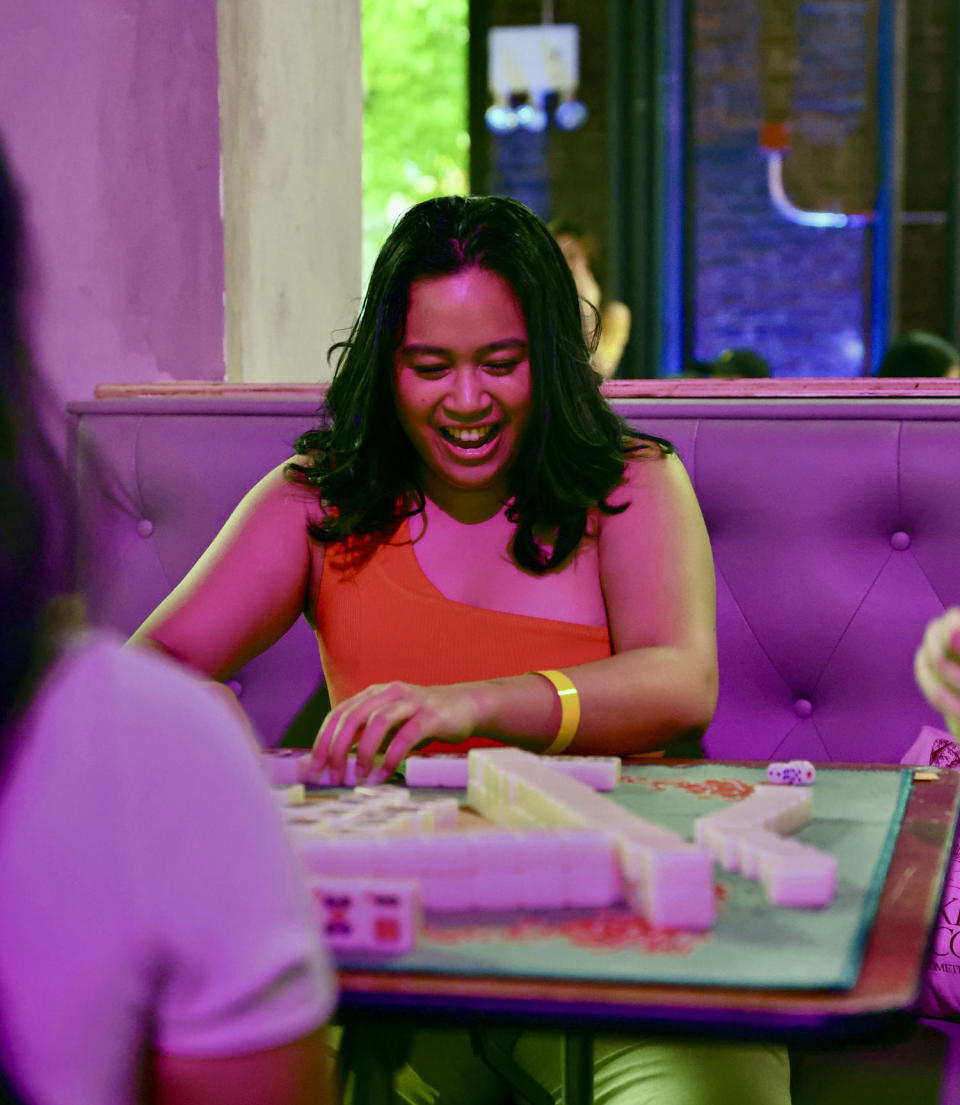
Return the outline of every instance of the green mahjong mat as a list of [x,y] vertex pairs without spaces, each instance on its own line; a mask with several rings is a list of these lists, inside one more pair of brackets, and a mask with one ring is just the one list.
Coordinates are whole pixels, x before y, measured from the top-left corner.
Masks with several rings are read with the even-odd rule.
[[[910,789],[911,771],[823,769],[816,776],[813,820],[795,837],[834,854],[838,862],[838,891],[830,907],[820,910],[778,908],[768,903],[759,884],[716,866],[717,919],[713,930],[703,933],[656,929],[623,908],[429,915],[413,952],[392,957],[356,952],[337,953],[341,966],[375,966],[387,970],[769,988],[848,989],[857,979],[865,940],[871,926]],[[719,810],[750,793],[753,785],[767,781],[763,769],[702,763],[691,765],[624,764],[622,783],[611,797],[631,811],[692,839],[694,819]],[[417,794],[457,794],[451,791],[417,790]]]

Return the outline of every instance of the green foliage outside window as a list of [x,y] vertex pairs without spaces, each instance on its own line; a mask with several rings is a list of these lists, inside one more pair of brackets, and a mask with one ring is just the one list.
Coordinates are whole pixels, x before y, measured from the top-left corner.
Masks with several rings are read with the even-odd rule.
[[379,249],[399,215],[414,203],[434,196],[467,192],[469,147],[467,87],[468,45],[468,0],[362,0],[362,23],[364,102],[363,165],[363,263],[364,285]]

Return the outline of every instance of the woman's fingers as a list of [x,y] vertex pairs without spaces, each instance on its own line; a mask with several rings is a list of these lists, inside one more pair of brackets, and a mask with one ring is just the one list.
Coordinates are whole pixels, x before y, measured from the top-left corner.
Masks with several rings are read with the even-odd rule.
[[381,703],[368,714],[356,745],[356,767],[358,780],[366,777],[374,766],[374,759],[384,743],[388,741],[388,755],[392,768],[384,761],[384,768],[390,775],[405,754],[403,751],[393,754],[400,730],[416,712],[417,706],[412,700],[406,700]]
[[[426,688],[408,684],[392,683],[370,687],[343,703],[328,715],[321,728],[314,746],[311,769],[314,776],[327,767],[332,782],[343,783],[347,758],[356,745],[357,778],[365,777],[372,768],[374,759],[386,741],[391,749],[397,729],[424,708]],[[401,746],[389,758],[395,768],[405,753]]]
[[924,638],[924,643],[915,655],[914,671],[917,684],[930,704],[943,714],[952,733],[960,720],[960,665],[948,658],[944,646],[942,627],[931,626]]
[[[386,777],[392,775],[398,768],[402,760],[408,756],[418,745],[432,738],[423,736],[424,720],[420,713],[416,713],[393,732],[385,749],[380,749],[383,753],[382,769]],[[362,762],[364,774],[368,773],[373,763],[373,758],[376,752],[371,752],[368,761],[363,755],[358,746],[358,775]],[[367,739],[365,734],[361,744]],[[445,739],[442,737],[436,737],[432,739]]]
[[400,683],[390,683],[368,688],[331,711],[320,729],[312,754],[311,773],[314,777],[327,766],[332,782],[343,782],[347,758],[352,748],[356,748],[358,778],[368,775],[379,752],[384,754],[384,769],[391,772],[416,745],[430,739],[457,742],[472,734],[475,726],[477,708],[472,696],[464,687],[445,686],[429,687]]
[[[337,765],[331,763],[331,753],[335,751],[337,737],[346,729],[349,733],[351,712],[360,696],[354,696],[331,711],[322,723],[312,750],[310,776],[316,778],[326,767],[334,771]],[[370,693],[368,688],[362,695]]]
[[931,667],[935,669],[941,679],[950,685],[960,694],[960,608],[951,608],[943,615],[929,624],[921,647]]
[[315,777],[328,767],[331,780],[336,783],[342,783],[345,774],[347,757],[367,719],[383,696],[384,685],[376,685],[368,688],[342,703],[328,714],[321,727],[314,745],[312,756],[311,775]]

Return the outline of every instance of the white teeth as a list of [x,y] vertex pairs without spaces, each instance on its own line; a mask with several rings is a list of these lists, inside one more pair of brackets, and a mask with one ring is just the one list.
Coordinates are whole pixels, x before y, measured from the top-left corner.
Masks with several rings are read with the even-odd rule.
[[445,435],[458,444],[466,445],[475,444],[485,440],[492,434],[494,427],[487,426],[482,428],[463,428],[445,427],[444,430]]

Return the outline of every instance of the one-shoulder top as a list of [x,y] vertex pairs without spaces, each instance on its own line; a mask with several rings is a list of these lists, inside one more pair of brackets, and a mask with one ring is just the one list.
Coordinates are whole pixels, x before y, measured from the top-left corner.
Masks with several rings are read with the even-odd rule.
[[[327,545],[316,614],[316,629],[325,678],[333,706],[373,684],[397,680],[422,685],[438,685],[511,676],[539,669],[560,669],[608,657],[612,652],[608,628],[485,609],[448,599],[428,580],[418,562],[405,520],[390,540],[371,544],[366,557],[355,557],[348,546]],[[456,746],[458,751],[500,743],[476,736]],[[450,746],[435,742],[417,751],[450,751]]]

